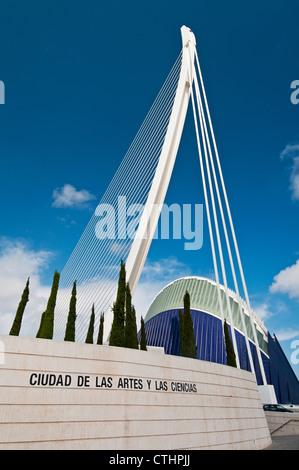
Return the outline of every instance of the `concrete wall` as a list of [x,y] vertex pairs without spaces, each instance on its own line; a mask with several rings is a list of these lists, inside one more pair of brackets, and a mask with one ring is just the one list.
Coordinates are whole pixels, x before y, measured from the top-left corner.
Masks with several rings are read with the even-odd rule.
[[[249,372],[213,363],[167,355],[152,351],[136,351],[122,348],[7,336],[0,336],[0,344],[3,352],[0,368],[0,449],[132,449],[136,450],[213,449],[263,449],[271,443],[268,427],[253,375]],[[45,374],[43,379],[50,378],[48,385],[38,384],[38,374]],[[192,391],[182,391],[185,387]]]
[[294,413],[276,412],[266,411],[265,413],[271,435],[274,436],[278,436],[299,435],[299,413]]

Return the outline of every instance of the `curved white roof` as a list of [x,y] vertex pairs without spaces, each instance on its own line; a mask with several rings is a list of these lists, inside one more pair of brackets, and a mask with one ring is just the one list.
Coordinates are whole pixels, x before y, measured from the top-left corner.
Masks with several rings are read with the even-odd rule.
[[[203,311],[221,318],[221,314],[219,304],[217,284],[215,281],[199,276],[190,276],[177,279],[164,287],[157,295],[150,305],[145,318],[145,323],[158,314],[167,310],[183,308],[183,298],[186,290],[190,293],[191,309],[196,310]],[[228,291],[233,319],[235,328],[244,333],[242,319],[240,315],[240,309],[236,293],[229,288]],[[263,350],[262,344],[267,341],[267,330],[263,323],[255,313],[251,310],[260,344]],[[246,302],[240,298],[240,306],[244,315],[246,328],[249,338],[253,340],[253,334],[250,319]],[[220,289],[225,319],[230,323],[224,285],[220,285]]]

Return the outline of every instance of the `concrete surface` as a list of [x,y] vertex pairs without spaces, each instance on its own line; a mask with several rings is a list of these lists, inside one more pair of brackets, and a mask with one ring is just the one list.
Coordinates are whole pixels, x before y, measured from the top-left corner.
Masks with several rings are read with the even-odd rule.
[[299,450],[299,438],[298,434],[293,436],[273,436],[272,439],[272,444],[267,448],[264,450]]
[[299,413],[297,412],[292,413],[282,412],[265,411],[265,414],[267,421],[270,433],[272,438],[275,436],[292,436],[296,435],[299,439]]
[[0,449],[66,449],[152,450],[163,449],[189,449],[258,450],[266,448],[271,442],[269,430],[254,375],[249,372],[215,363],[167,355],[151,351],[137,351],[124,348],[9,336],[0,336],[0,344],[4,345],[4,355],[0,364]]

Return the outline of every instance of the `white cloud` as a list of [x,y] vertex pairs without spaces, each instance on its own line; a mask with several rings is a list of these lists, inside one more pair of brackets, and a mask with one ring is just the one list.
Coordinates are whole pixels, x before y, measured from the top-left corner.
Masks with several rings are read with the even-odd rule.
[[151,303],[154,298],[159,292],[163,288],[169,283],[181,277],[193,275],[190,269],[186,264],[184,264],[174,257],[162,259],[153,262],[149,260],[147,260],[144,266],[141,277],[134,294],[133,300],[138,320],[142,316],[144,318]]
[[[51,251],[33,250],[25,241],[0,239],[0,334],[8,334],[12,325],[13,319],[28,277],[30,277],[29,292],[29,300],[25,309],[20,335],[28,337],[35,337],[39,326],[41,315],[45,309],[50,293],[51,285],[44,285],[41,279],[41,273],[47,266],[53,255]],[[133,297],[133,303],[136,309],[138,330],[140,326],[140,317],[146,315],[148,307],[158,292],[170,282],[182,276],[191,275],[190,268],[176,258],[172,257],[153,262],[147,260],[139,283]],[[96,313],[100,315],[100,309],[97,304],[96,293],[99,287],[99,280],[91,280],[77,287],[77,307],[78,315],[76,330],[86,336],[87,328],[86,318],[79,314],[86,310],[85,306],[87,295],[92,291],[96,298],[90,302],[95,301]],[[65,288],[59,287],[55,312],[55,319],[62,318],[62,323],[57,330],[55,323],[55,336],[60,333],[64,335],[66,320],[66,314],[68,310],[71,288]],[[112,321],[112,314],[109,310],[105,318],[105,335],[108,335]],[[106,290],[108,281],[105,281]]]
[[84,189],[82,190],[78,190],[73,186],[69,184],[65,184],[62,188],[58,188],[54,190],[52,196],[54,200],[52,204],[53,207],[60,208],[72,207],[75,208],[85,208],[87,207],[86,203],[90,201],[95,199],[95,196],[88,191]]
[[299,336],[299,330],[295,330],[291,328],[284,328],[280,330],[278,330],[275,334],[275,335],[279,341],[282,341],[291,339]]
[[156,281],[154,280],[170,281],[174,280],[179,277],[191,275],[191,271],[189,267],[184,263],[180,261],[176,257],[171,257],[152,262],[148,259],[143,269],[142,276],[145,280]]
[[282,160],[291,159],[292,161],[292,165],[290,171],[290,188],[292,195],[293,200],[299,200],[299,142],[294,144],[288,144],[282,152],[281,151],[280,157]]
[[270,293],[282,293],[287,294],[291,299],[295,298],[299,299],[299,258],[296,263],[292,266],[288,267],[281,271],[274,277],[274,281],[270,287]]
[[47,251],[34,251],[25,243],[21,241],[11,241],[3,238],[0,242],[0,283],[1,287],[0,296],[0,333],[5,335],[9,333],[20,299],[28,277],[30,277],[29,292],[29,301],[26,306],[25,310],[20,334],[23,336],[35,336],[39,325],[40,317],[45,308],[48,298],[50,290],[49,286],[42,285],[40,277],[41,269],[45,267],[53,254]]
[[290,181],[290,188],[292,192],[292,198],[295,200],[299,200],[299,156],[293,159],[293,165],[291,170]]
[[281,152],[280,157],[283,160],[287,158],[293,158],[299,155],[299,143],[294,143],[296,144],[287,144],[284,150]]
[[258,304],[254,306],[254,311],[259,318],[263,321],[270,318],[273,314],[271,311],[269,304],[265,302],[265,303]]

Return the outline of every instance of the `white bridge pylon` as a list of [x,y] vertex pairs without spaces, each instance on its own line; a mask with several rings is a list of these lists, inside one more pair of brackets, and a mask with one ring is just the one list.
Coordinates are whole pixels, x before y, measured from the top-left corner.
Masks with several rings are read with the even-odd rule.
[[[191,99],[209,232],[215,276],[217,285],[219,308],[223,325],[225,310],[227,313],[237,365],[240,369],[240,364],[234,323],[229,298],[226,270],[223,253],[223,247],[227,251],[230,268],[239,305],[239,312],[242,323],[251,371],[256,374],[239,290],[236,269],[241,280],[250,320],[250,326],[256,348],[259,368],[261,372],[263,384],[267,384],[264,368],[238,247],[223,177],[201,71],[197,53],[195,35],[185,26],[181,27],[182,42],[182,50],[137,134],[64,268],[61,273],[56,308],[54,331],[56,339],[63,339],[72,286],[75,279],[77,283],[77,302],[76,341],[84,341],[93,303],[96,311],[105,313],[105,337],[109,332],[109,324],[112,314],[111,308],[115,300],[120,259],[124,260],[126,264],[127,279],[133,295],[139,280],[159,219],[171,177],[183,130],[188,107]],[[127,215],[126,209],[122,207],[120,196],[125,198],[128,207],[143,206],[137,230],[131,238],[127,236],[125,224]],[[108,228],[104,238],[99,236],[99,224],[115,227],[115,214],[113,207],[118,210],[118,220],[117,224],[118,238],[114,237],[114,229],[109,232]],[[221,296],[220,275],[225,289],[225,298]],[[224,233],[225,243],[221,241],[220,231]],[[103,207],[106,208],[107,215],[103,218]],[[100,323],[97,316],[95,327]]]
[[[230,210],[213,129],[196,48],[196,40],[192,31],[184,25],[181,29],[182,41],[182,60],[181,71],[168,128],[152,184],[140,222],[126,262],[127,278],[133,295],[138,283],[160,215],[170,180],[180,142],[190,98],[191,98],[203,186],[215,275],[217,284],[219,305],[223,324],[224,320],[224,308],[220,290],[220,283],[209,198],[210,198],[221,270],[225,292],[233,345],[236,357],[237,367],[240,368],[240,363],[233,319],[229,297],[226,272],[220,235],[213,184],[215,188],[230,264],[235,289],[239,303],[239,311],[242,321],[251,371],[255,373],[254,365],[245,322],[244,313],[241,306],[240,297],[236,274],[220,192],[222,190],[230,228],[246,301],[251,323],[263,384],[267,384],[251,308]],[[218,183],[215,166],[217,166],[220,185]]]

